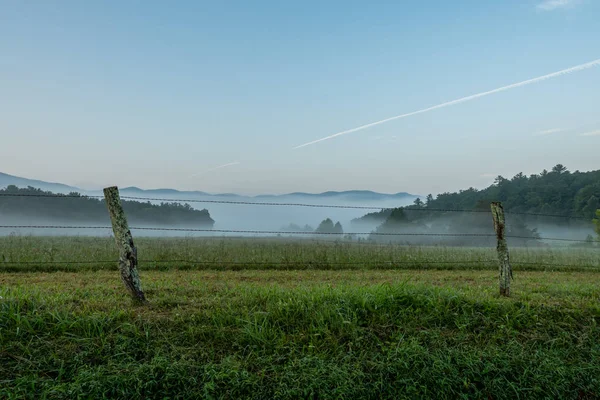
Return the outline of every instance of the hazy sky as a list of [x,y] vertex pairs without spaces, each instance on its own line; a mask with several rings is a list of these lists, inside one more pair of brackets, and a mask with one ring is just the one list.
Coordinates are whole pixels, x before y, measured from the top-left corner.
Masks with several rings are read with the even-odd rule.
[[301,148],[294,147],[345,130],[494,89],[600,59],[600,0],[500,1],[274,1],[0,1],[0,172],[87,187],[112,185],[244,193],[269,193],[361,189],[424,194],[487,186],[498,173],[510,178],[519,171],[530,175],[561,162],[572,170],[600,169],[600,66],[389,122]]

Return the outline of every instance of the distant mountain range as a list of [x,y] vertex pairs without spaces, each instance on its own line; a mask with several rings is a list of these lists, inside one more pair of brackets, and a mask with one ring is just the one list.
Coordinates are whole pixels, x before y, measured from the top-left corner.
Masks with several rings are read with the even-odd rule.
[[[404,192],[392,194],[381,193],[365,190],[331,191],[320,193],[310,193],[298,192],[276,195],[269,194],[252,196],[247,196],[230,193],[213,194],[200,191],[180,191],[173,189],[143,189],[135,187],[120,188],[120,192],[124,195],[139,197],[158,197],[168,199],[188,198],[193,199],[210,197],[220,199],[244,200],[243,199],[288,201],[301,199],[312,202],[321,200],[327,203],[331,201],[364,203],[369,202],[377,203],[382,202],[395,202],[400,201],[404,204],[410,203],[419,196]],[[76,192],[89,195],[101,193],[101,190],[83,190],[79,188],[59,183],[48,182],[14,176],[0,172],[0,189],[13,185],[23,188],[30,186],[44,190],[59,193]]]
[[19,177],[7,174],[0,172],[0,190],[10,185],[14,185],[18,187],[24,188],[30,186],[46,191],[50,191],[58,193],[81,192],[78,188],[62,184],[24,178]]

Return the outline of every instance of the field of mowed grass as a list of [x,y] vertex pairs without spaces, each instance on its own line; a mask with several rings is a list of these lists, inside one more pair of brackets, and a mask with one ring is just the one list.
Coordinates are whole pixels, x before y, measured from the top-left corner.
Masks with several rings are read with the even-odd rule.
[[[516,261],[511,298],[499,297],[494,249],[478,248],[415,247],[265,239],[136,239],[141,260],[140,273],[148,305],[132,304],[116,270],[117,253],[112,238],[49,238],[15,236],[0,238],[0,399],[128,398],[284,399],[519,398],[600,398],[600,270],[595,249],[552,248],[512,249],[511,257]],[[105,260],[98,265],[85,261]]]

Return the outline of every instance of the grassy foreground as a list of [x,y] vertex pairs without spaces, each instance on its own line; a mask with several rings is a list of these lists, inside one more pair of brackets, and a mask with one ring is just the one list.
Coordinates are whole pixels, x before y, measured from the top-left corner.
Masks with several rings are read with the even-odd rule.
[[203,398],[310,399],[353,398],[600,398],[600,331],[596,322],[599,317],[600,274],[588,272],[520,272],[514,284],[514,295],[511,299],[498,298],[496,274],[489,271],[142,271],[142,279],[150,304],[146,306],[132,306],[115,271],[0,274],[0,398]]

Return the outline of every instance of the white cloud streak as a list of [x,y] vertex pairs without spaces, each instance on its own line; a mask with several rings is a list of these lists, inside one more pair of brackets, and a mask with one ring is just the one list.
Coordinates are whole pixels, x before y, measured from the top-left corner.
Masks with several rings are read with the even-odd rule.
[[564,131],[564,129],[556,128],[552,128],[554,129],[549,129],[542,131],[534,133],[534,136],[539,136],[548,135]]
[[242,163],[235,161],[237,162],[233,162],[229,163],[214,167],[198,173],[191,175],[190,178],[191,178],[213,171],[231,166],[240,164]]
[[547,11],[551,11],[556,9],[565,8],[572,6],[573,6],[579,1],[577,0],[546,0],[541,3],[537,4],[536,8],[539,10]]
[[299,145],[293,148],[296,149],[301,148],[344,135],[396,120],[420,114],[458,104],[493,94],[523,86],[529,85],[568,74],[580,71],[600,65],[600,58],[599,59],[583,64],[545,75],[484,92],[457,99],[430,107],[404,114],[399,115],[371,123],[347,130]]
[[600,135],[600,130],[594,130],[596,131],[584,132],[586,133],[581,133],[580,136],[596,136]]

